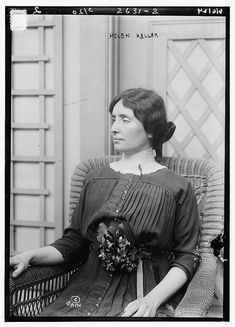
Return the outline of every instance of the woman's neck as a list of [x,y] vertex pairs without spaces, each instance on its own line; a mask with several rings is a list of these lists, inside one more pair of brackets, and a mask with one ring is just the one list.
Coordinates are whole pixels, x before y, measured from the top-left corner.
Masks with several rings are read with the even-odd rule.
[[110,167],[116,171],[118,171],[122,173],[130,173],[143,176],[141,175],[145,174],[155,172],[160,169],[164,168],[166,168],[155,161],[153,149],[149,147],[150,148],[144,149],[144,150],[134,154],[130,154],[124,153],[123,152],[121,160],[110,163]]
[[149,164],[155,162],[153,149],[150,147],[147,148],[137,153],[131,154],[124,153],[123,152],[121,161],[126,164],[135,166],[138,165],[144,165]]

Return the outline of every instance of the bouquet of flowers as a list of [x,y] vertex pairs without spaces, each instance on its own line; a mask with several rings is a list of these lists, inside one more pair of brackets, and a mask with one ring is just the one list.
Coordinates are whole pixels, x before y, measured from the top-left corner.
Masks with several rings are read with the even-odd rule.
[[107,226],[104,222],[99,223],[97,237],[98,245],[98,256],[101,262],[101,265],[107,270],[111,271],[122,270],[127,272],[131,272],[137,267],[138,263],[138,252],[134,244],[133,237],[126,222],[119,222],[113,221]]

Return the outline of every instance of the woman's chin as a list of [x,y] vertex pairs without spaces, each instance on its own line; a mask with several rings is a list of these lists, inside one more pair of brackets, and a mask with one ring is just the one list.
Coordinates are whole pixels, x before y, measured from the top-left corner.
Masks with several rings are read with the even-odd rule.
[[119,152],[122,152],[126,150],[124,149],[123,148],[123,147],[118,144],[114,144],[114,149]]

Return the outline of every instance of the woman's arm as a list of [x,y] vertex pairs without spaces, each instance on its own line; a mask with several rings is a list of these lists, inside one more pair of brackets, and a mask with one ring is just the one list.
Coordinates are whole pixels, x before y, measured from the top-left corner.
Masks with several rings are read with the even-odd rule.
[[54,265],[61,264],[65,262],[69,263],[74,260],[76,262],[89,254],[89,242],[81,235],[80,228],[80,222],[82,215],[83,202],[84,200],[85,187],[83,187],[80,197],[79,203],[76,207],[73,214],[72,219],[70,226],[65,229],[63,236],[50,245],[26,251],[16,255],[10,258],[10,266],[14,267],[13,277],[17,277],[30,265]]
[[134,317],[156,317],[156,312],[159,307],[163,303],[174,294],[185,284],[187,280],[187,276],[185,272],[180,268],[176,267],[172,267],[160,283],[157,285],[144,297],[139,298],[132,302],[128,304],[124,311],[123,317],[133,316]]
[[45,247],[29,250],[16,255],[10,258],[10,266],[14,267],[14,271],[12,275],[15,278],[19,276],[23,271],[27,269],[28,265],[53,265],[60,264],[64,262],[64,259],[61,253],[55,248],[51,246],[45,246]]

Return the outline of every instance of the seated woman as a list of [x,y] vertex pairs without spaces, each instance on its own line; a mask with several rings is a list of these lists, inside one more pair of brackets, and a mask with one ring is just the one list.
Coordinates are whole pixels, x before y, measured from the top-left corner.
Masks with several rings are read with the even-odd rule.
[[[199,230],[197,203],[191,184],[183,177],[160,165],[155,159],[154,149],[160,149],[167,133],[167,118],[163,99],[153,91],[138,88],[128,90],[122,93],[113,100],[109,108],[113,121],[111,132],[115,149],[123,154],[120,160],[92,171],[86,177],[78,205],[73,215],[70,226],[66,228],[62,237],[49,246],[24,252],[11,258],[11,264],[15,269],[13,276],[16,277],[30,265],[38,265],[68,263],[84,260],[78,271],[72,277],[62,294],[43,311],[42,316],[89,316],[154,317],[160,314],[160,308],[171,308],[166,315],[173,315],[173,310],[182,298],[185,288],[196,270],[199,260],[197,243]],[[174,255],[169,262],[166,251],[174,251]]]

